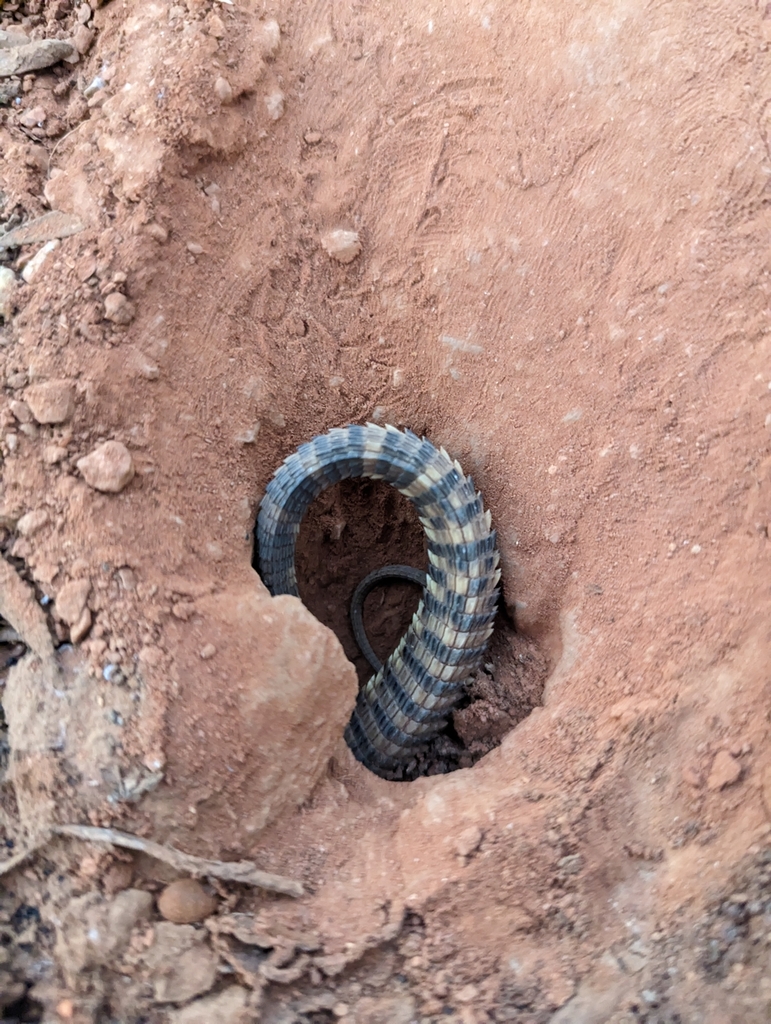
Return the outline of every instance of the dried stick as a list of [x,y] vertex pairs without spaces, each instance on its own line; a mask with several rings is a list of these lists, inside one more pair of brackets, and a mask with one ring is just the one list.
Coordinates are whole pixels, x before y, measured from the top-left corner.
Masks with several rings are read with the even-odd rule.
[[294,880],[259,870],[251,861],[225,862],[200,858],[148,840],[112,829],[72,824],[52,826],[52,832],[58,835],[71,837],[89,842],[103,843],[138,851],[146,854],[194,877],[208,876],[249,885],[295,897],[303,896],[304,892],[302,884]]

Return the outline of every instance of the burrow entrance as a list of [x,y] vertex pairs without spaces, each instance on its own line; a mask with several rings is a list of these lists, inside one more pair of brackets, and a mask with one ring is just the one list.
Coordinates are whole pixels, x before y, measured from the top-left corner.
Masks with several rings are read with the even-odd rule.
[[[413,505],[386,483],[348,479],[324,491],[311,505],[301,527],[295,558],[300,596],[308,609],[337,635],[349,660],[355,665],[361,685],[373,672],[356,643],[350,620],[350,604],[355,588],[369,572],[393,563],[406,564],[425,570],[427,566],[425,535]],[[503,737],[541,703],[548,670],[547,659],[535,641],[517,632],[502,602],[484,665],[470,681],[467,696],[452,716],[446,728],[402,772],[405,781],[424,775],[442,774],[470,766],[501,742]],[[378,586],[364,601],[364,620],[367,633],[376,654],[384,661],[398,644],[419,604],[420,589],[410,583],[395,581]]]

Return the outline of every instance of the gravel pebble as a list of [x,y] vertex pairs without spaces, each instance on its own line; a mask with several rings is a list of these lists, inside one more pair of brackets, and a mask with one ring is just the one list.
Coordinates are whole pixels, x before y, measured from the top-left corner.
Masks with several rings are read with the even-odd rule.
[[7,386],[14,390],[18,390],[25,387],[28,382],[28,374],[24,371],[19,371],[10,374],[6,380]]
[[707,783],[709,791],[718,791],[737,782],[741,776],[742,770],[741,764],[728,751],[720,750],[715,757],[708,778]]
[[16,528],[20,536],[28,538],[32,536],[48,523],[49,519],[47,511],[43,509],[39,509],[28,512],[19,518]]
[[55,465],[64,460],[67,456],[67,449],[55,444],[49,444],[43,450],[43,461],[48,465]]
[[85,24],[78,24],[73,34],[72,41],[77,50],[81,55],[85,55],[91,47],[95,37],[95,32],[91,29],[87,28]]
[[63,586],[56,597],[55,606],[57,614],[67,625],[71,626],[77,624],[83,615],[91,589],[90,579],[79,579],[70,581]]
[[277,21],[273,19],[269,19],[262,23],[257,40],[257,44],[263,57],[268,58],[274,57],[278,49],[280,42],[280,28]]
[[0,267],[0,317],[6,321],[10,319],[12,315],[17,284],[17,279],[15,274],[10,268],[4,267]]
[[75,407],[74,387],[70,382],[63,380],[54,380],[30,386],[25,393],[25,400],[29,407],[36,422],[40,424],[59,424],[67,422],[72,417]]
[[219,76],[214,83],[214,91],[216,96],[223,105],[231,104],[234,96],[232,86],[226,78]]
[[457,855],[462,858],[470,857],[481,845],[483,838],[483,831],[477,826],[470,826],[461,832],[454,843],[454,850]]
[[77,467],[88,485],[97,490],[108,493],[117,493],[123,490],[134,476],[134,464],[130,453],[123,443],[108,440],[96,448],[88,455],[78,460]]
[[59,239],[53,239],[45,244],[26,264],[21,273],[23,280],[28,284],[34,283],[51,253],[55,251],[60,245]]
[[166,920],[178,924],[191,924],[199,922],[212,915],[216,909],[217,902],[216,898],[207,893],[199,882],[191,878],[184,878],[171,883],[163,890],[158,899],[158,910]]
[[329,256],[341,263],[346,264],[351,262],[361,253],[361,244],[358,232],[341,228],[322,233],[321,242],[322,246]]
[[216,648],[214,644],[209,643],[202,647],[199,653],[201,660],[208,660],[212,658],[216,653]]
[[136,310],[134,304],[127,299],[121,292],[112,292],[105,298],[104,305],[104,312],[105,318],[116,324],[123,325],[129,324],[134,318],[136,314]]
[[33,419],[33,414],[27,402],[19,400],[12,400],[9,404],[10,410],[17,422],[29,424]]
[[265,103],[268,115],[271,120],[278,120],[283,116],[285,109],[285,95],[278,88],[265,96]]

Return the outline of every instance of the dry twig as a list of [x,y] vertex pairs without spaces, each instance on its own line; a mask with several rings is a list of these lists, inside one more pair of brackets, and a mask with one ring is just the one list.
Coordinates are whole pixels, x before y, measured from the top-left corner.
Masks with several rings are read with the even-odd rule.
[[225,862],[200,858],[130,834],[107,828],[71,824],[52,826],[52,832],[58,835],[67,836],[89,842],[103,843],[145,853],[193,877],[208,876],[249,885],[295,897],[303,896],[304,892],[302,884],[294,880],[260,870],[250,861]]

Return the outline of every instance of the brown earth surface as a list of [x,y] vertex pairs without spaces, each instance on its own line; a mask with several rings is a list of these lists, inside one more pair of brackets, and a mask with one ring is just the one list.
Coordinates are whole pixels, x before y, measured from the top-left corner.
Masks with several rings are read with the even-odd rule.
[[[0,789],[0,833],[8,850],[0,912],[0,1008],[5,1020],[172,1024],[268,1022],[615,1024],[766,1022],[771,1014],[771,332],[771,9],[761,0],[692,5],[621,0],[356,4],[350,0],[18,1],[3,4],[0,28],[25,40],[74,39],[80,58],[0,79],[0,228],[8,231],[59,211],[15,242],[2,242],[0,357],[0,647],[6,728]],[[254,514],[271,473],[298,444],[341,423],[370,421],[407,426],[449,450],[481,488],[499,534],[505,597],[489,659],[447,736],[414,782],[383,782],[354,760],[341,737],[364,666],[348,628],[347,601],[363,575],[388,561],[421,565],[424,544],[410,507],[381,486],[348,484],[319,498],[303,527],[297,559],[303,600],[270,597],[252,567]],[[203,923],[161,920],[153,897],[182,872],[143,852],[51,834],[52,824],[106,825],[216,861],[246,860],[304,885],[298,899],[201,871],[219,909]],[[373,593],[366,607],[375,647],[384,654],[406,626],[416,596],[407,585]],[[329,232],[358,231],[361,251],[347,263],[330,254]],[[50,239],[59,239],[37,271],[26,264]],[[20,39],[0,36],[0,56]]]

